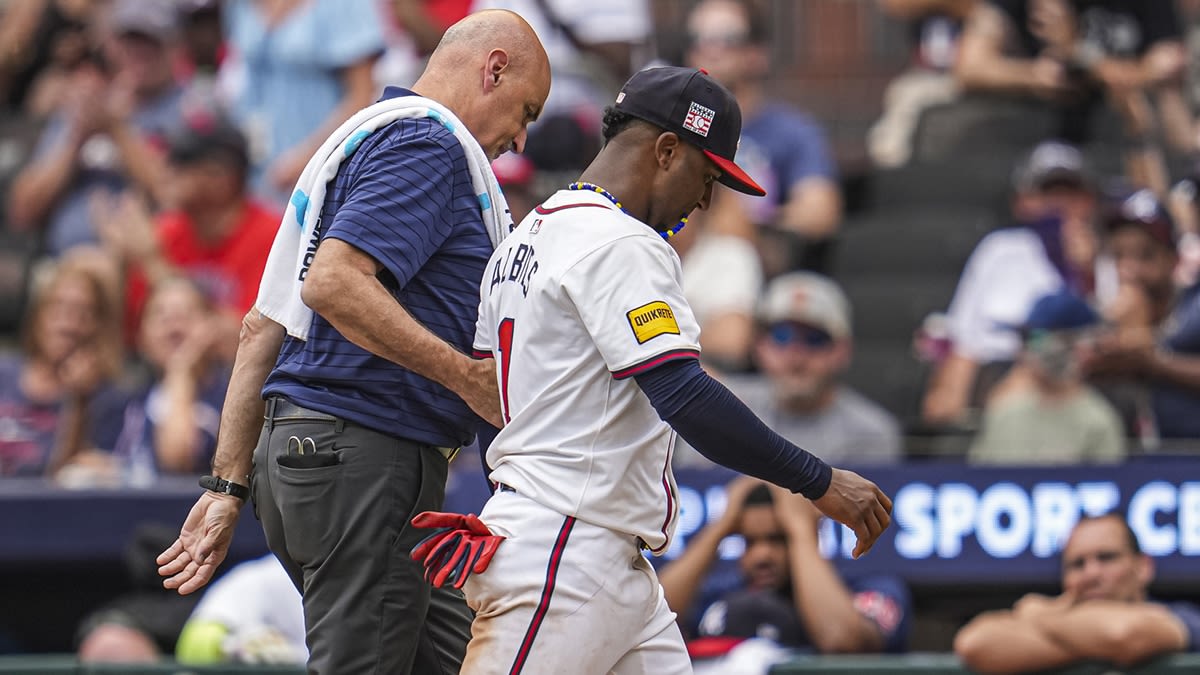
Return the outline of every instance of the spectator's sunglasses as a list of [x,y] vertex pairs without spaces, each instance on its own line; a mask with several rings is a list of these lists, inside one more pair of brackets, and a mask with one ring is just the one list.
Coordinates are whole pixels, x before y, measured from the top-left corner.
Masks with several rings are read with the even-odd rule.
[[788,321],[774,323],[768,326],[767,332],[770,338],[776,345],[783,346],[802,344],[809,349],[825,349],[831,346],[834,340],[831,334],[819,328],[804,323]]
[[745,46],[749,43],[749,35],[743,31],[723,31],[725,32],[702,33],[688,32],[688,46],[692,48],[733,48]]

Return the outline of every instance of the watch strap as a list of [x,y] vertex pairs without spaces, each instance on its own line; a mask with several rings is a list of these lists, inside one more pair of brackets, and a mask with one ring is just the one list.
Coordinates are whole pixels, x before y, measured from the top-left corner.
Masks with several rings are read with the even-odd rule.
[[200,478],[199,485],[207,490],[236,497],[245,501],[249,499],[250,495],[250,491],[249,487],[215,476],[209,475],[205,475]]

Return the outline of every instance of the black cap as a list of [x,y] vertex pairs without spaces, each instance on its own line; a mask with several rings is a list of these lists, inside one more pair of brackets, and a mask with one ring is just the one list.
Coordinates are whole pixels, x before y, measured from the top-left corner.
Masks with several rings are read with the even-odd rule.
[[249,163],[247,143],[244,136],[236,126],[224,118],[205,115],[195,115],[188,118],[168,136],[168,161],[174,164],[185,165],[200,161],[212,159],[223,160],[245,170]]
[[740,109],[733,95],[701,69],[677,67],[657,67],[640,71],[630,78],[616,98],[615,109],[674,133],[702,150],[722,171],[719,182],[742,193],[763,196],[766,192],[747,173],[734,162],[741,131],[741,116]]
[[1119,229],[1127,227],[1135,227],[1143,231],[1156,241],[1172,251],[1177,250],[1177,240],[1173,218],[1162,203],[1150,189],[1140,189],[1116,201],[1105,209],[1101,219],[1102,231],[1109,234]]

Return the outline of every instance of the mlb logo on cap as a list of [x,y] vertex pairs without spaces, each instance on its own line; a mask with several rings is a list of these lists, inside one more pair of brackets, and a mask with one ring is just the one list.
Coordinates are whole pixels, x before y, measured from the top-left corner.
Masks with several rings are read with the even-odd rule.
[[684,128],[694,132],[702,136],[707,137],[711,125],[715,116],[715,111],[705,107],[693,101],[690,106],[687,116],[683,124]]

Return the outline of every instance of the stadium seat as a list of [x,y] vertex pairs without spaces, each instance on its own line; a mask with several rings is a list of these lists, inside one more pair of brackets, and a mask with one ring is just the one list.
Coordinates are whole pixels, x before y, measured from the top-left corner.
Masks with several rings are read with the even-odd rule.
[[949,204],[945,206],[914,206],[882,212],[876,211],[847,221],[836,248],[833,265],[833,274],[844,282],[873,277],[913,277],[936,278],[953,286],[975,244],[998,223],[992,211],[964,204]]

